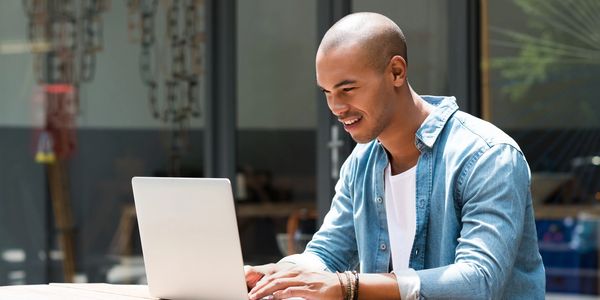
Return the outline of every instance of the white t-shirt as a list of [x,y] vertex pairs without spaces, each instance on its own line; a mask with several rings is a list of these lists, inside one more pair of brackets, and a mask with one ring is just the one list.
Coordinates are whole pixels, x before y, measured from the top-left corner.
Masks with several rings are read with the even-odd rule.
[[393,269],[395,273],[409,268],[409,261],[416,231],[416,166],[402,173],[391,176],[391,168],[389,163],[385,170],[385,201],[388,229]]
[[[410,300],[414,299],[418,299],[420,288],[420,280],[415,270],[409,268],[409,262],[416,231],[416,166],[398,175],[392,176],[389,164],[385,170],[385,200],[391,255],[392,255],[393,269],[397,279],[399,291],[402,299]],[[287,261],[323,270],[327,269],[325,264],[318,256],[305,252],[304,253],[285,257],[280,261]]]

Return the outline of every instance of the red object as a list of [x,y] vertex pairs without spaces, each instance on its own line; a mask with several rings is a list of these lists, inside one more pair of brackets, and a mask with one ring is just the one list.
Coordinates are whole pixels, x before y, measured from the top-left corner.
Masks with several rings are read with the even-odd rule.
[[57,157],[63,159],[71,156],[75,150],[76,145],[75,128],[75,110],[73,100],[74,99],[67,94],[53,94],[49,92],[47,95],[46,112],[46,129],[52,137],[54,151]]
[[[43,119],[40,127],[34,134],[34,139],[32,145],[35,155],[39,153],[51,154],[58,159],[67,159],[73,156],[76,150],[77,142],[75,127],[76,116],[78,109],[78,103],[77,98],[78,94],[78,90],[75,85],[66,83],[58,83],[54,84],[44,84],[40,86],[38,99],[34,101],[42,109]],[[42,133],[47,134],[47,138],[50,142],[50,149],[44,149],[40,152],[39,145]]]
[[73,93],[74,89],[73,85],[69,84],[48,84],[44,86],[45,90],[48,94],[64,94]]

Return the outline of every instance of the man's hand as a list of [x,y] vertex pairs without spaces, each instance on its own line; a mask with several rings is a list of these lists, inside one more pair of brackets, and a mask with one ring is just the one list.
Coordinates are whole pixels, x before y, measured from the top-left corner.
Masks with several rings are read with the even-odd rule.
[[253,266],[245,265],[244,268],[245,274],[245,278],[248,289],[254,288],[258,281],[262,279],[264,276],[273,274],[274,273],[279,272],[296,267],[296,265],[292,263],[284,262],[274,264],[274,263],[263,265],[257,266]]
[[331,272],[310,270],[288,263],[282,263],[278,264],[270,264],[261,266],[253,267],[246,266],[245,269],[247,286],[253,289],[248,293],[251,300],[259,299],[272,294],[274,299],[284,299],[294,297],[301,297],[305,299],[342,299],[342,293],[339,280],[336,274]]
[[284,270],[286,268],[290,268],[294,266],[293,264],[268,264],[260,266],[244,266],[244,272],[246,276],[246,284],[248,287],[248,291],[254,287],[258,281],[262,279],[266,275],[270,275],[278,271]]

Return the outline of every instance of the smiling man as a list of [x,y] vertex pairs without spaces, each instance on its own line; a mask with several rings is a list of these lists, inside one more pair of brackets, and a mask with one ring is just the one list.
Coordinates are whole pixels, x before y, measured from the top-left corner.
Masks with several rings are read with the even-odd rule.
[[507,135],[491,124],[460,111],[453,97],[420,96],[409,86],[407,50],[404,34],[396,24],[384,16],[373,13],[356,13],[341,19],[324,36],[316,56],[317,82],[325,94],[331,111],[358,144],[342,167],[331,207],[321,227],[303,253],[286,257],[276,264],[246,267],[246,279],[252,300],[272,294],[276,299],[299,297],[310,299],[417,299],[421,298],[526,299],[543,299],[545,287],[544,269],[538,247],[529,185],[530,172],[523,154],[516,143]]

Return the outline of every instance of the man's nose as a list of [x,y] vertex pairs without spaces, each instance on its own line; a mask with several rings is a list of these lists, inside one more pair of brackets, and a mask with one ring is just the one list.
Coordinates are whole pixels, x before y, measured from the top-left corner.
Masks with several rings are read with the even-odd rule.
[[349,105],[343,102],[338,99],[331,97],[329,102],[328,100],[330,110],[331,110],[334,115],[339,116],[343,115],[343,114],[349,110]]

